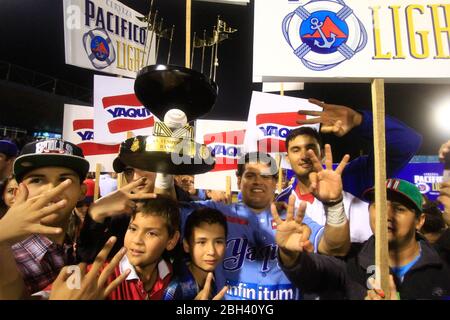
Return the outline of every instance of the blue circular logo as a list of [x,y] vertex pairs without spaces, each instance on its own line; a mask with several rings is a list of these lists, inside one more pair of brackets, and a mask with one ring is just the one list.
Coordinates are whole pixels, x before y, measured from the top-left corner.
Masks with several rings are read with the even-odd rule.
[[416,183],[416,185],[419,190],[422,194],[424,194],[428,193],[431,189],[429,185],[427,183],[419,182],[420,183]]
[[91,41],[90,47],[92,52],[98,60],[103,61],[104,61],[109,57],[110,51],[109,44],[108,46],[107,40],[100,36],[95,36]]
[[300,34],[301,40],[309,46],[312,51],[323,54],[333,53],[337,51],[340,45],[347,41],[349,33],[349,29],[346,22],[337,17],[336,13],[329,11],[315,11],[305,20],[300,24]]

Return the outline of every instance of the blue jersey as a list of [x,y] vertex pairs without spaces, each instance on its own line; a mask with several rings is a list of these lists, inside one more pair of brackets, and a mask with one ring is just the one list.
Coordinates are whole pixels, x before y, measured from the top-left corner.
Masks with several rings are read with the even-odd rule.
[[[181,267],[179,273],[169,284],[165,291],[164,295],[163,300],[194,300],[200,291],[200,289],[194,277],[190,271],[186,262],[181,264]],[[211,286],[211,297],[214,297],[217,293],[217,291],[214,280]]]
[[[243,203],[236,203],[229,205],[212,201],[182,203],[182,221],[183,229],[188,216],[195,208],[206,206],[219,210],[225,215],[228,223],[228,233],[225,257],[222,264],[218,266],[215,272],[217,289],[219,290],[225,285],[230,286],[224,299],[245,300],[296,300],[301,299],[301,292],[288,279],[278,265],[277,256],[277,246],[275,240],[276,227],[273,222],[270,208],[257,214]],[[310,239],[316,250],[324,228],[306,216],[303,222],[308,225],[312,232]],[[279,215],[283,220],[287,213],[283,212]]]

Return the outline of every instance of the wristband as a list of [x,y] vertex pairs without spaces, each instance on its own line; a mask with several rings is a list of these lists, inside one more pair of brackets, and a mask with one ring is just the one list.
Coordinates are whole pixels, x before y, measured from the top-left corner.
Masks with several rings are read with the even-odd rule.
[[160,189],[166,190],[172,188],[174,185],[174,180],[173,175],[169,174],[157,173],[156,175],[155,184],[155,188]]
[[330,203],[324,205],[326,216],[326,223],[331,226],[337,227],[341,226],[347,222],[347,216],[346,218],[343,202],[341,199],[340,201],[330,205]]

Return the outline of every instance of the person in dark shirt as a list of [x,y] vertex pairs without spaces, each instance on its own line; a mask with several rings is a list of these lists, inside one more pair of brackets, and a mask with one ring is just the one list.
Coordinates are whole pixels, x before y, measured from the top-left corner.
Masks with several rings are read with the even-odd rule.
[[[428,242],[420,238],[417,232],[422,226],[424,222],[421,193],[416,186],[406,181],[398,179],[390,179],[386,181],[387,195],[387,204],[389,251],[389,265],[398,295],[402,299],[446,299],[450,294],[450,270],[437,253]],[[344,259],[340,259],[315,253],[302,252],[301,247],[291,240],[295,237],[296,223],[292,216],[283,221],[274,215],[274,219],[277,223],[277,231],[276,240],[279,247],[278,257],[281,268],[290,280],[306,292],[319,294],[322,298],[335,299],[365,299],[368,293],[368,281],[375,269],[375,240],[374,235],[362,244],[353,244],[349,253]],[[371,227],[374,231],[376,214],[374,200],[374,187],[364,193],[364,197],[370,202],[369,210]]]
[[[155,185],[156,173],[135,168],[126,165],[117,157],[112,164],[115,172],[123,174],[127,183],[125,187],[110,194],[98,200],[91,205],[84,221],[77,243],[77,260],[85,262],[92,263],[102,248],[104,243],[112,236],[118,237],[109,255],[111,259],[123,246],[125,234],[129,224],[131,215],[138,207],[140,201],[155,197],[154,191]],[[175,186],[176,197],[180,201],[191,201],[189,194],[179,187]]]

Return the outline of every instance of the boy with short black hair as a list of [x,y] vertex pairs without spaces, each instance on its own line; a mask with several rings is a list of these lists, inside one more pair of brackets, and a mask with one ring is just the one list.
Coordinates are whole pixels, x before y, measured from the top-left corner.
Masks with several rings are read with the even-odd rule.
[[225,216],[218,210],[204,207],[194,210],[187,219],[185,224],[183,242],[183,248],[190,258],[186,263],[182,263],[179,269],[179,276],[173,281],[169,287],[168,292],[170,299],[179,300],[185,300],[202,299],[201,295],[208,299],[214,297],[219,300],[226,292],[226,287],[218,294],[212,278],[212,274],[216,268],[222,261],[225,255],[227,232],[227,222]]
[[124,244],[127,252],[108,280],[108,284],[121,275],[128,269],[132,270],[127,278],[106,298],[112,300],[164,300],[165,291],[173,276],[173,268],[166,254],[175,248],[180,237],[179,227],[180,219],[177,202],[165,197],[159,197],[155,199],[144,200],[138,207],[136,213],[132,214],[128,229],[125,235]]

